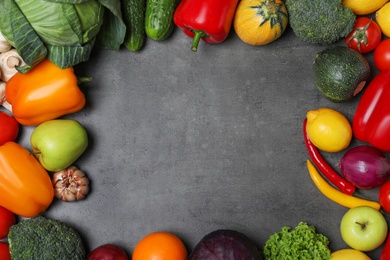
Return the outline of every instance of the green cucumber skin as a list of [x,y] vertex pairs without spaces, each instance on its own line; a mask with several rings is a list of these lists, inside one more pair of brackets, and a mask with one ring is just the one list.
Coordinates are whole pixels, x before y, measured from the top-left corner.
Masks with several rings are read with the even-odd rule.
[[152,39],[160,41],[164,40],[168,38],[172,32],[174,27],[173,18],[174,13],[176,6],[176,0],[146,0],[145,28],[146,36]]
[[138,52],[144,45],[146,36],[145,29],[145,18],[146,4],[146,0],[121,0],[122,5],[123,19],[126,25],[126,35],[124,41],[124,46],[131,51]]

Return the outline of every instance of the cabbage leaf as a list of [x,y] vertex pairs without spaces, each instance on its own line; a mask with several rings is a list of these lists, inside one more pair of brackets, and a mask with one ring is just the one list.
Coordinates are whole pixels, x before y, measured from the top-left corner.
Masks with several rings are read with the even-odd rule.
[[89,59],[92,49],[98,40],[100,48],[118,50],[123,42],[125,35],[126,27],[122,19],[120,5],[120,0],[6,0],[1,0],[0,7],[0,30],[4,36],[18,52],[25,62],[25,66],[16,68],[22,73],[25,73],[45,58],[47,58],[59,67],[64,68],[70,67]]
[[120,46],[124,41],[126,32],[126,26],[122,18],[121,5],[119,0],[115,1],[111,0],[99,0],[100,4],[102,4],[108,10],[111,12],[105,12],[103,22],[102,28],[97,36],[97,41],[96,46],[102,49],[119,50]]

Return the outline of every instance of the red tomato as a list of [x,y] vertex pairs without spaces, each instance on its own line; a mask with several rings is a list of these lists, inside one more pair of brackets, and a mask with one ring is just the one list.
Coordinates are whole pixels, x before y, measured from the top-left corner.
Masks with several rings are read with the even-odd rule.
[[345,41],[347,46],[361,53],[367,53],[373,50],[378,46],[381,41],[382,35],[381,30],[377,23],[371,19],[367,17],[358,17],[355,22],[354,28],[349,35],[345,37]]
[[379,202],[385,211],[390,213],[390,181],[387,181],[381,185],[379,191]]
[[2,145],[7,142],[12,141],[14,141],[18,135],[19,131],[19,124],[13,116],[5,112],[1,111],[0,112],[0,145]]
[[0,242],[0,259],[3,260],[11,260],[10,252],[9,251],[9,247],[8,243],[2,242]]
[[382,71],[386,70],[390,70],[390,38],[382,41],[375,50],[374,55],[374,63],[378,70]]
[[7,237],[9,232],[9,228],[13,225],[15,224],[16,220],[15,214],[5,208],[0,206],[0,239],[3,239]]

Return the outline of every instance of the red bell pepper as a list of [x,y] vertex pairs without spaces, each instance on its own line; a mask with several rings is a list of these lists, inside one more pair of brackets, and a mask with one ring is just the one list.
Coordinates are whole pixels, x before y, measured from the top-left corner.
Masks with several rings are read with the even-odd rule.
[[366,88],[360,100],[352,122],[354,136],[359,140],[368,143],[384,152],[390,152],[390,104],[389,106],[390,98],[390,71],[384,71],[377,74]]
[[193,38],[192,51],[197,51],[198,46],[200,39],[208,43],[213,44],[220,43],[226,39],[230,31],[235,12],[239,0],[182,0],[179,4],[175,11],[173,19],[176,26],[182,29],[185,34]]
[[382,250],[382,252],[380,256],[380,260],[389,260],[390,258],[390,234],[388,234],[386,241]]

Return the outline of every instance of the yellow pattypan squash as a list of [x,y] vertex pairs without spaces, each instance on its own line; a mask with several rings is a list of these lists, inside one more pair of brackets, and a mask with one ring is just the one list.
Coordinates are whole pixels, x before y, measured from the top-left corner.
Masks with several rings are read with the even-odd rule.
[[237,7],[234,19],[234,29],[238,37],[244,42],[251,45],[264,45],[274,41],[280,37],[285,30],[288,23],[288,12],[283,0],[241,0]]

